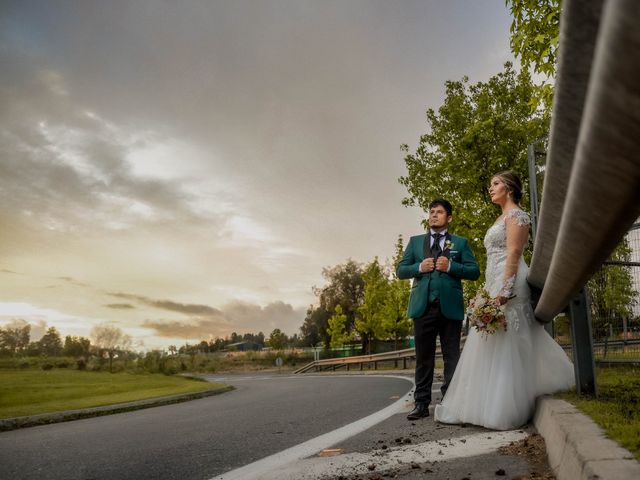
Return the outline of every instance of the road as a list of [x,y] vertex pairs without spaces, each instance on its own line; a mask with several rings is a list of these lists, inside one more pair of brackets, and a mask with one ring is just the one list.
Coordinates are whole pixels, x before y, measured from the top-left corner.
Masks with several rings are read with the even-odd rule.
[[0,478],[5,479],[79,479],[83,480],[116,479],[209,479],[316,438],[397,403],[413,386],[407,379],[381,376],[297,376],[272,374],[260,375],[209,376],[213,380],[235,385],[236,390],[224,394],[183,403],[113,415],[0,433]]

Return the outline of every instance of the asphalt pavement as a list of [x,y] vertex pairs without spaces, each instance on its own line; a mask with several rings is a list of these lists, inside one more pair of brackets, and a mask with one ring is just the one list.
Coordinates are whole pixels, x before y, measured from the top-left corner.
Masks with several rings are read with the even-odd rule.
[[[186,479],[207,480],[304,443],[369,416],[395,403],[409,391],[412,385],[407,379],[372,376],[296,376],[284,374],[234,376],[221,381],[235,386],[235,390],[215,396],[142,410],[16,430],[0,433],[0,478],[5,479]],[[218,382],[221,376],[211,377]]]
[[[235,388],[220,395],[136,411],[15,430],[0,433],[0,479],[107,479],[286,480],[380,480],[384,478],[461,480],[482,479],[552,479],[556,475],[559,480],[640,478],[640,465],[629,452],[613,442],[590,419],[562,400],[540,396],[532,424],[511,431],[497,432],[470,425],[436,425],[431,416],[414,422],[405,419],[412,406],[412,371],[374,372],[369,373],[292,375],[288,373],[267,373],[236,375],[210,375],[205,378],[231,385]],[[439,400],[438,382],[434,383],[434,403]],[[65,416],[51,415],[53,421]]]

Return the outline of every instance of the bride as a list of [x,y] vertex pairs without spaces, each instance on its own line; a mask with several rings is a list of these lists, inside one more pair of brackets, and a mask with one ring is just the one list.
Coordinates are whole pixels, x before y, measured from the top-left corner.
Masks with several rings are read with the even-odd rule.
[[508,171],[496,174],[491,181],[489,192],[492,202],[502,207],[502,214],[486,232],[484,243],[487,253],[487,266],[485,276],[485,288],[489,295],[506,305],[507,331],[500,330],[492,334],[482,334],[471,328],[452,380],[442,403],[435,408],[435,421],[449,424],[468,423],[498,430],[513,429],[526,424],[533,415],[536,396],[567,389],[574,385],[573,366],[562,349],[535,319],[530,302],[530,293],[526,280],[528,268],[522,256],[528,237],[530,218],[518,205],[522,196],[521,180],[513,173]]

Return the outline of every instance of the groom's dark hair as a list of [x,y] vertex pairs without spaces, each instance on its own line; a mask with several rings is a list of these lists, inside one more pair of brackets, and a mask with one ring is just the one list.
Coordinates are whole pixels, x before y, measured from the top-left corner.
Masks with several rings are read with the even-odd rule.
[[442,206],[446,211],[448,216],[452,216],[452,205],[447,200],[443,199],[435,199],[430,203],[428,207],[429,209],[430,210],[436,206]]

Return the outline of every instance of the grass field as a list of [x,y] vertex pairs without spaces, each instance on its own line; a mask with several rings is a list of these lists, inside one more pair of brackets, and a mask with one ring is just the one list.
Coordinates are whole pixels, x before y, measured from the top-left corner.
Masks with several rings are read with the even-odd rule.
[[7,418],[106,405],[177,394],[199,392],[221,387],[223,385],[177,376],[170,376],[159,374],[134,374],[124,373],[114,374],[63,369],[54,369],[49,371],[33,370],[14,370],[0,371],[0,418]]
[[597,368],[597,382],[599,394],[596,400],[584,397],[580,397],[574,393],[567,393],[559,396],[572,403],[591,418],[606,431],[607,435],[634,454],[636,459],[640,460],[640,368],[634,367]]

